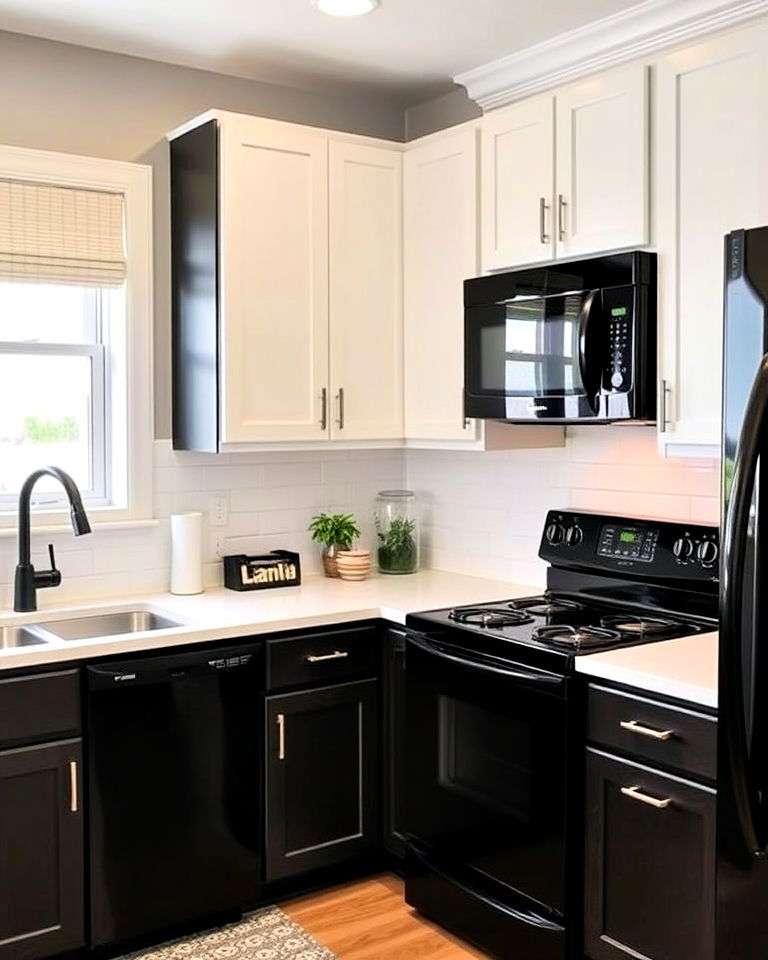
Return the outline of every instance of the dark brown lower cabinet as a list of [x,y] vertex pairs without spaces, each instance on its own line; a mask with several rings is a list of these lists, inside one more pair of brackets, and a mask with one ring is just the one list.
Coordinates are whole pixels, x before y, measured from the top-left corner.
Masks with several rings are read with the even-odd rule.
[[5,960],[32,960],[84,946],[83,822],[80,777],[82,766],[81,740],[73,739],[52,744],[19,748],[0,753],[0,956]]
[[266,698],[267,745],[266,777],[267,787],[266,824],[267,880],[271,881],[350,861],[376,847],[378,840],[377,805],[378,783],[378,681],[364,680]]
[[630,957],[651,960],[711,960],[714,954],[716,790],[595,750],[587,749],[587,774],[585,912],[585,953],[593,960],[616,960]]

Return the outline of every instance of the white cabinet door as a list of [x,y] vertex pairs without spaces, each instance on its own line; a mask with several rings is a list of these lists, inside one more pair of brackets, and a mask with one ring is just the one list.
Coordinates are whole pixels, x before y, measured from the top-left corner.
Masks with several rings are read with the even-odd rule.
[[555,230],[558,256],[586,255],[606,250],[639,246],[648,243],[649,210],[648,69],[644,64],[631,64],[558,91],[556,98],[556,126],[557,160],[556,169]]
[[768,223],[768,178],[765,167],[768,150],[768,31],[761,24],[663,57],[657,68],[655,98],[655,188],[654,219],[656,223],[660,282],[660,373],[664,403],[660,403],[659,430],[662,449],[669,453],[716,453],[720,444],[724,234],[734,229]]
[[322,134],[281,129],[270,123],[233,117],[222,124],[220,177],[222,405],[221,414],[222,440],[227,443],[321,440],[329,435],[322,425],[322,391],[328,387],[328,141]]
[[543,96],[488,113],[482,120],[482,171],[481,194],[482,220],[482,270],[487,271],[516,267],[527,263],[550,260],[554,254],[552,197],[554,192],[554,99],[550,96]]
[[330,142],[330,232],[331,436],[339,440],[367,440],[403,438],[402,253],[402,152],[352,143]]
[[435,138],[416,146],[410,145],[404,159],[404,309],[405,331],[405,408],[406,438],[418,440],[476,440],[477,428],[474,421],[465,421],[463,407],[464,355],[463,310],[463,281],[478,274],[477,186],[478,182],[478,128],[469,128]]

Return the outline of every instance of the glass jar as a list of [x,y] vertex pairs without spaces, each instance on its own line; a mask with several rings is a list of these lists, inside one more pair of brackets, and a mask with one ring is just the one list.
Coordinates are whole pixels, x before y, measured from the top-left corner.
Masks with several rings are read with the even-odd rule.
[[377,564],[379,572],[386,574],[409,574],[417,571],[419,563],[419,542],[420,536],[418,506],[415,494],[408,490],[383,490],[376,496],[374,518],[377,546]]

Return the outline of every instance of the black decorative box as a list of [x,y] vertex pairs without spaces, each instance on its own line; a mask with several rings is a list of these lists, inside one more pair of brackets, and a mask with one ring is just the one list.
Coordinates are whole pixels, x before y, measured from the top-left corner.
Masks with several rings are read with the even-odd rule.
[[243,554],[223,557],[226,588],[238,591],[250,591],[301,585],[300,554],[285,550],[275,550],[268,554],[251,556]]

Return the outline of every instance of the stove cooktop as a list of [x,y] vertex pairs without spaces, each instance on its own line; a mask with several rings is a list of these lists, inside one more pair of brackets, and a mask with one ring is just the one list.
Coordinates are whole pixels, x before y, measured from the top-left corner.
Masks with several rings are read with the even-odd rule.
[[557,650],[574,655],[641,643],[687,636],[702,631],[702,626],[683,616],[652,614],[587,600],[578,600],[548,592],[538,596],[430,612],[418,615],[419,620],[515,643]]

